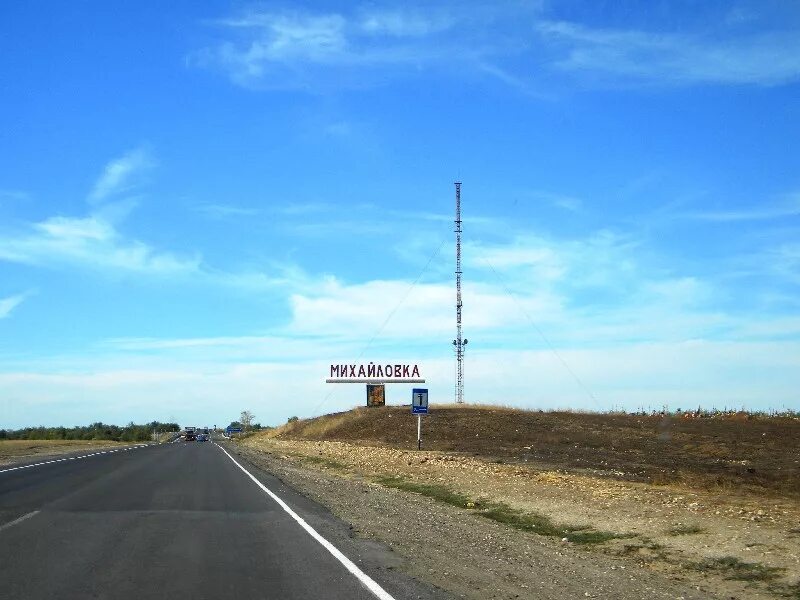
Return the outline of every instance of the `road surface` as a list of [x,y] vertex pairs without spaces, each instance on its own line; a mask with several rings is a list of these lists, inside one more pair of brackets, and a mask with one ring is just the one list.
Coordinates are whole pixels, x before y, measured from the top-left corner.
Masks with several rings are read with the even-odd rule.
[[443,599],[447,596],[397,572],[398,559],[381,545],[349,537],[347,526],[334,518],[328,511],[237,456],[234,449],[211,443],[177,443],[138,447],[11,470],[0,466],[0,598],[40,599],[97,598],[131,599],[162,598],[325,599]]

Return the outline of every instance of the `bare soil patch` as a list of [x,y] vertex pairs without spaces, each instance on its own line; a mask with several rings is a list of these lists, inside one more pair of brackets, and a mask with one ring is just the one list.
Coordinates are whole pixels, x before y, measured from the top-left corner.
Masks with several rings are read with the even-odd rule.
[[[666,416],[525,411],[505,408],[473,406],[433,406],[430,415],[424,417],[424,449],[464,453],[516,463],[535,462],[549,467],[623,480],[661,484],[684,483],[695,488],[752,489],[760,493],[773,493],[800,498],[800,419],[736,415],[726,418],[685,419]],[[410,418],[406,407],[356,408],[355,410],[292,423],[278,429],[271,434],[284,439],[340,440],[355,443],[411,449],[416,446],[416,421]]]

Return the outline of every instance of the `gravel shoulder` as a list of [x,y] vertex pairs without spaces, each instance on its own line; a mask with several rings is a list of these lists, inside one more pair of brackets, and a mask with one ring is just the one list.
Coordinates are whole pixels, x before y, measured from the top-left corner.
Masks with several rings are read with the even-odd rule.
[[[800,510],[794,501],[774,499],[767,503],[661,486],[623,482],[497,463],[447,452],[415,452],[329,441],[302,441],[252,437],[237,444],[242,456],[271,472],[296,489],[330,508],[335,515],[352,525],[355,535],[385,543],[399,556],[398,569],[460,597],[481,600],[493,598],[617,598],[624,599],[797,598],[798,561]],[[578,543],[549,533],[542,535],[481,516],[482,507],[500,503],[515,514],[542,516],[572,532],[582,530],[610,535],[601,543]],[[424,494],[393,487],[395,481],[454,491],[473,500],[468,507],[454,506]]]

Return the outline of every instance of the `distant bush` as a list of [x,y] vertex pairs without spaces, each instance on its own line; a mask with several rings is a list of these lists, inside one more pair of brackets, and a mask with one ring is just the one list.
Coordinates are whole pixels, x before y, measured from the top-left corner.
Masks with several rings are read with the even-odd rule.
[[291,416],[293,417],[289,417],[287,421],[289,423],[297,422],[300,419],[296,416]]

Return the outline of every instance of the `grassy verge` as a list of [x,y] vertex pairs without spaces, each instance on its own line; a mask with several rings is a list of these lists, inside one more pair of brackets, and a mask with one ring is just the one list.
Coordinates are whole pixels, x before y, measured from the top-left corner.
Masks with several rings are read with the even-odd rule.
[[440,485],[416,483],[400,477],[380,477],[375,480],[383,486],[420,494],[450,505],[473,510],[475,515],[496,521],[517,529],[551,537],[564,538],[571,542],[581,544],[599,544],[616,538],[631,537],[627,534],[620,534],[604,531],[599,531],[587,526],[574,526],[558,524],[545,516],[521,511],[510,507],[503,503],[484,502],[479,500],[472,500],[467,496]]
[[779,577],[783,573],[784,569],[766,566],[759,563],[746,563],[733,556],[715,558],[707,559],[699,562],[687,564],[686,567],[699,571],[714,571],[721,574],[726,579],[745,581],[771,581]]
[[770,588],[771,591],[783,597],[793,599],[800,600],[800,582],[791,585],[785,586],[775,586]]
[[347,465],[335,460],[317,456],[309,456],[298,454],[299,457],[303,462],[327,467],[339,470],[347,470]]
[[452,491],[446,487],[434,484],[424,484],[412,482],[400,477],[378,477],[377,482],[386,487],[398,489],[423,495],[444,503],[463,508],[473,504],[467,496]]

